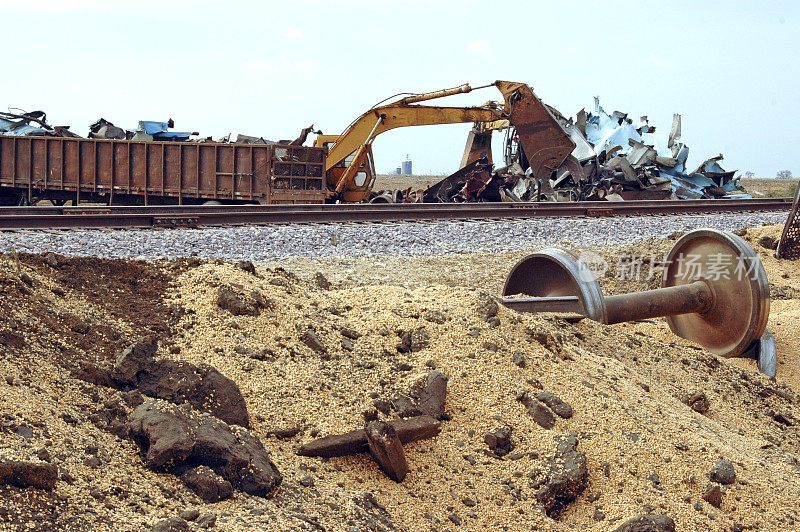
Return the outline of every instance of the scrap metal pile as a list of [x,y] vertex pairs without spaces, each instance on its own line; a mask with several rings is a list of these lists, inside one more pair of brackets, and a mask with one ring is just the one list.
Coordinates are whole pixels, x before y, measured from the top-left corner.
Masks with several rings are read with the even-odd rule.
[[[89,126],[87,138],[146,141],[220,142],[225,143],[231,142],[229,134],[218,141],[214,141],[211,137],[196,138],[200,132],[183,132],[170,130],[174,127],[174,122],[171,118],[166,122],[154,121],[139,121],[135,130],[127,130],[117,126],[104,118],[100,118]],[[17,113],[0,112],[0,134],[11,136],[35,136],[84,138],[70,130],[68,126],[50,126],[46,120],[46,113],[42,111],[22,112]],[[255,137],[239,134],[234,142],[250,144],[276,144],[259,137]],[[303,141],[314,126],[303,130],[306,136],[301,136]],[[298,142],[286,140],[278,143],[293,143]]]
[[706,160],[695,171],[687,171],[688,146],[681,142],[681,116],[674,113],[672,126],[668,134],[658,133],[645,115],[635,121],[623,112],[606,113],[596,97],[594,112],[580,111],[574,120],[566,118],[553,108],[547,107],[577,146],[564,163],[554,170],[550,179],[537,180],[528,166],[523,152],[516,147],[516,133],[513,128],[506,130],[506,166],[493,172],[490,157],[475,160],[420,194],[424,202],[516,201],[612,201],[668,199],[731,198],[750,198],[740,186],[736,171],[726,171],[720,165],[722,154]]
[[80,137],[70,131],[68,126],[50,126],[46,120],[46,114],[42,111],[14,113],[10,112],[0,112],[0,134],[12,136],[40,136],[63,137]]

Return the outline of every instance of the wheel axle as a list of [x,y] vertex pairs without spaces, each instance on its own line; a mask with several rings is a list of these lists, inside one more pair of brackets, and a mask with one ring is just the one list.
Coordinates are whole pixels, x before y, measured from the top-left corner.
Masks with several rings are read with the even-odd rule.
[[604,297],[597,280],[590,268],[574,254],[560,248],[547,248],[524,258],[509,272],[503,292],[503,305],[524,312],[552,312],[576,314],[604,324],[612,324],[666,316],[671,330],[677,335],[700,344],[713,353],[725,357],[747,357],[756,358],[763,373],[774,377],[777,363],[774,339],[766,326],[770,308],[769,286],[765,271],[757,254],[744,240],[732,233],[710,229],[699,229],[688,233],[677,241],[667,256],[662,288],[646,291]]

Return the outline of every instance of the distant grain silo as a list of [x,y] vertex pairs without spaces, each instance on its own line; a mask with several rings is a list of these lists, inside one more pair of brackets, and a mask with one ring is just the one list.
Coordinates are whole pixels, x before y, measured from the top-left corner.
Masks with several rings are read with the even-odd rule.
[[408,155],[407,154],[406,160],[401,162],[402,174],[405,175],[413,175],[412,168],[412,161],[410,160]]

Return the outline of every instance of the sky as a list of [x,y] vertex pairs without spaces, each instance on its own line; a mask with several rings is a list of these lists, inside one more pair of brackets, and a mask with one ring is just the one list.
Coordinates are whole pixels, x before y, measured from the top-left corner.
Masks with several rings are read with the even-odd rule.
[[[800,49],[800,1],[627,1],[517,2],[340,0],[336,2],[215,0],[113,2],[105,0],[0,0],[4,49],[0,57],[0,109],[45,110],[51,125],[68,125],[82,136],[99,116],[132,130],[140,120],[175,120],[175,129],[218,138],[228,133],[244,133],[274,140],[295,138],[301,128],[313,124],[327,134],[337,134],[372,105],[396,93],[433,91],[469,82],[475,87],[500,79],[527,82],[544,102],[573,117],[581,108],[592,109],[595,95],[607,111],[620,110],[636,118],[645,114],[660,132],[669,132],[673,112],[682,114],[682,140],[690,147],[689,168],[722,152],[723,167],[770,178],[785,168],[800,176],[798,127],[800,64],[793,55]],[[379,135],[373,146],[378,172],[391,172],[408,154],[417,174],[447,174],[458,169],[470,124],[402,128]],[[469,106],[502,99],[497,89],[490,88],[437,101],[441,105]]]

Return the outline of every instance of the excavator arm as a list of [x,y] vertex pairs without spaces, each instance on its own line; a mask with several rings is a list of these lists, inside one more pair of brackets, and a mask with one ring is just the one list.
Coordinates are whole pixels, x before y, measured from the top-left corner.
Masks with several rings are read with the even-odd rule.
[[327,159],[327,169],[337,165],[363,145],[368,143],[378,135],[390,130],[402,127],[457,123],[488,122],[502,118],[501,112],[496,109],[477,107],[448,107],[391,105],[377,108],[363,115],[342,135],[338,139],[330,150]]
[[374,180],[373,175],[371,145],[377,135],[389,130],[401,127],[457,123],[487,123],[492,130],[505,125],[506,121],[516,127],[519,140],[535,174],[554,171],[575,147],[569,136],[527,85],[520,83],[498,81],[493,84],[504,95],[504,105],[491,102],[479,107],[444,107],[413,104],[419,102],[473,91],[470,85],[407,97],[393,103],[374,108],[361,115],[339,136],[319,135],[314,145],[330,147],[326,167],[327,185],[332,196],[349,201],[360,201],[368,197]]

